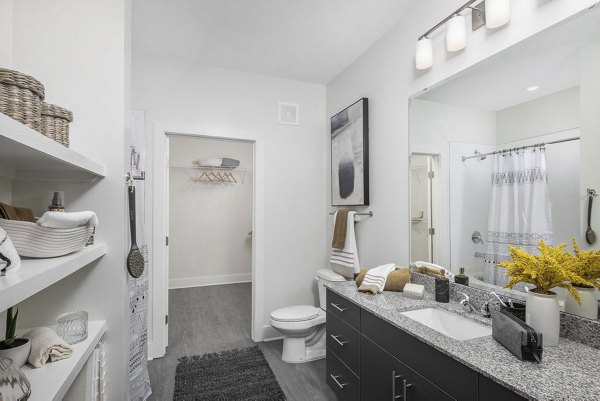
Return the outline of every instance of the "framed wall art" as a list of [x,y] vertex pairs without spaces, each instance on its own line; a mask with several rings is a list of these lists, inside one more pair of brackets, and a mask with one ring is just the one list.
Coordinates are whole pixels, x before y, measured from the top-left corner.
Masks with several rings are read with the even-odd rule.
[[369,168],[368,145],[368,98],[363,98],[335,115],[331,119],[331,174],[332,206],[356,206],[369,205]]

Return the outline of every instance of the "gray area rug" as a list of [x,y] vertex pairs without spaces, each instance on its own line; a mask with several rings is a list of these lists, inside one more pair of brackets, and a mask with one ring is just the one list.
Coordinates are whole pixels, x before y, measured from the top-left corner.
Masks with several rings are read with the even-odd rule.
[[180,358],[176,369],[174,395],[173,401],[190,401],[219,400],[278,401],[286,399],[266,359],[258,346],[196,356]]

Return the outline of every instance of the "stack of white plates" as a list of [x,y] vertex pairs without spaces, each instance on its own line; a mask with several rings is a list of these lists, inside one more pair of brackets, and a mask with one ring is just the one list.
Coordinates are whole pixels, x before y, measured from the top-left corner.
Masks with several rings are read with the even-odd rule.
[[93,232],[93,228],[87,226],[70,229],[57,229],[40,226],[35,223],[2,219],[0,219],[0,226],[5,230],[12,241],[19,255],[24,257],[39,258],[45,258],[62,256],[79,250],[83,248]]

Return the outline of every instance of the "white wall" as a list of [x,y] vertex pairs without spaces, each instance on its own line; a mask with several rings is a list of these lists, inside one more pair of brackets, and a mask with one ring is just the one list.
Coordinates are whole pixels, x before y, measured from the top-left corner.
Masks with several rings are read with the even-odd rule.
[[[179,288],[252,281],[252,238],[247,234],[252,230],[253,190],[252,168],[253,164],[253,144],[248,142],[220,140],[175,136],[170,138],[169,150],[170,154],[169,213],[169,288]],[[195,182],[195,180],[203,171],[173,166],[190,165],[199,159],[207,159],[217,157],[226,157],[240,160],[240,168],[229,171],[239,183],[205,182]],[[250,169],[244,175],[243,169]],[[221,174],[225,171],[215,171]]]
[[[325,178],[327,170],[325,166],[325,86],[223,69],[210,68],[162,59],[136,56],[133,65],[133,99],[135,108],[145,110],[149,142],[148,147],[152,149],[152,131],[155,123],[182,125],[192,125],[198,129],[197,134],[251,138],[264,142],[264,160],[259,162],[264,163],[264,208],[267,212],[264,221],[264,260],[261,267],[264,271],[264,307],[254,312],[259,324],[253,338],[258,341],[278,334],[268,325],[270,312],[279,307],[296,304],[317,304],[314,276],[316,270],[325,267]],[[278,125],[278,101],[300,104],[300,126]]]
[[[583,237],[587,226],[587,188],[594,188],[600,194],[600,175],[598,171],[598,156],[600,152],[600,114],[597,109],[600,102],[600,78],[597,73],[600,69],[600,40],[582,49],[580,77],[580,90],[581,142],[581,178],[580,185],[581,217],[581,233]],[[596,199],[592,216],[592,226],[596,232],[600,233],[600,213],[598,205],[598,197]],[[598,249],[598,242],[592,246],[581,243],[582,247]]]
[[0,0],[0,68],[12,68],[12,58],[13,46],[12,42],[13,30],[13,0]]
[[107,169],[107,177],[96,183],[13,181],[13,203],[31,207],[39,214],[47,207],[49,193],[54,190],[64,190],[70,210],[95,210],[99,216],[97,240],[108,244],[108,253],[104,257],[20,304],[19,326],[23,328],[33,326],[54,324],[58,314],[74,310],[87,310],[91,320],[107,319],[108,330],[105,336],[107,359],[106,380],[107,400],[127,400],[128,298],[126,290],[125,245],[126,240],[124,174],[125,74],[126,30],[128,26],[125,9],[128,3],[120,0],[94,0],[82,2],[77,0],[20,0],[14,2],[13,31],[13,67],[36,77],[45,84],[48,101],[55,102],[72,110],[75,120],[71,126],[71,148],[105,165]]
[[524,103],[497,112],[497,144],[503,144],[527,138],[554,133],[579,127],[580,123],[579,103],[580,99],[579,87],[574,87],[558,92]]
[[[494,31],[484,29],[468,34],[468,44],[465,50],[456,54],[446,54],[443,44],[444,36],[443,29],[434,37],[435,57],[434,67],[429,71],[419,72],[414,69],[414,48],[417,38],[465,2],[461,0],[434,0],[426,2],[419,2],[414,9],[387,34],[327,86],[327,117],[331,116],[359,98],[368,96],[370,108],[370,140],[371,208],[375,213],[374,218],[361,223],[359,245],[363,265],[370,265],[387,260],[408,262],[409,241],[408,237],[410,224],[408,201],[408,99],[410,95],[421,91],[492,55],[538,32],[595,4],[596,0],[574,1],[549,1],[527,0],[512,1],[512,20],[508,26]],[[385,241],[373,241],[372,238],[385,238]],[[328,197],[326,204],[331,205]]]

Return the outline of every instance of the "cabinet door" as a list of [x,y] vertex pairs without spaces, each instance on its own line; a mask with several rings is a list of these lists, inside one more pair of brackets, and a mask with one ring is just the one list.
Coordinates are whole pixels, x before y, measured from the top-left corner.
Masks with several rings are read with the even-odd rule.
[[361,401],[395,401],[399,400],[406,401],[456,401],[456,400],[412,370],[365,337],[361,335]]

